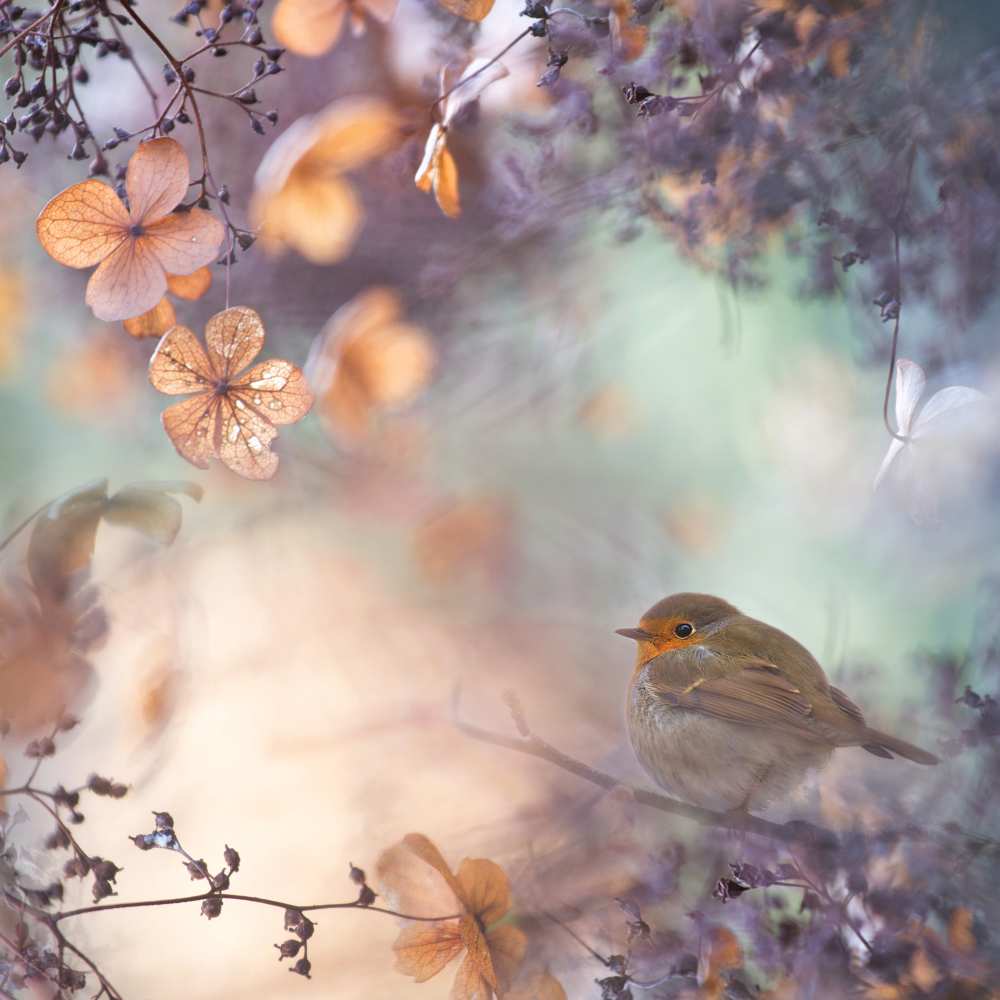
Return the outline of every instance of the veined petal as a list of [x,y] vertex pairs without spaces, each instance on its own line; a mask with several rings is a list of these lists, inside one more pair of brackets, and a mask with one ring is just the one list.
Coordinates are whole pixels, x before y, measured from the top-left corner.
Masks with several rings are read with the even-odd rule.
[[168,330],[176,324],[176,314],[173,306],[167,297],[163,297],[152,309],[138,316],[126,319],[123,325],[126,331],[135,338],[160,337]]
[[139,241],[146,243],[159,260],[165,271],[173,275],[187,275],[213,262],[218,254],[225,235],[225,228],[219,220],[209,212],[198,208],[193,208],[186,212],[171,214],[146,228]]
[[233,384],[230,389],[230,396],[254,408],[269,421],[279,425],[293,423],[303,418],[313,406],[313,396],[302,372],[290,362],[278,359],[259,363],[242,374],[238,383]]
[[177,395],[213,390],[218,378],[199,340],[191,330],[182,326],[175,326],[165,334],[156,348],[149,362],[148,378],[153,387],[166,394]]
[[260,352],[265,338],[265,331],[260,317],[254,310],[244,307],[233,307],[211,317],[206,325],[205,339],[212,365],[220,378],[231,379],[249,365]]
[[436,975],[462,951],[463,945],[456,920],[440,923],[411,925],[402,930],[393,946],[396,957],[396,967],[399,972],[413,977],[416,982],[424,982]]
[[109,257],[127,238],[129,218],[124,206],[112,188],[103,182],[91,179],[72,186],[51,199],[42,210],[36,222],[36,232],[43,249],[59,263],[76,268],[92,267]]
[[173,210],[185,197],[190,181],[188,159],[183,147],[175,140],[166,136],[146,141],[140,144],[129,160],[126,177],[126,186],[132,221],[148,225],[161,219]]
[[166,291],[166,274],[162,265],[145,240],[128,237],[117,249],[100,264],[88,282],[85,300],[99,319],[112,321],[127,319],[145,313],[157,304]]
[[209,468],[209,459],[217,455],[217,444],[219,429],[220,398],[210,393],[201,393],[168,407],[160,416],[165,430],[180,455],[198,468]]
[[277,435],[276,427],[241,398],[227,393],[221,397],[220,411],[221,431],[219,438],[219,456],[225,465],[243,477],[254,480],[264,480],[272,478],[277,470],[280,458],[270,450],[270,444]]

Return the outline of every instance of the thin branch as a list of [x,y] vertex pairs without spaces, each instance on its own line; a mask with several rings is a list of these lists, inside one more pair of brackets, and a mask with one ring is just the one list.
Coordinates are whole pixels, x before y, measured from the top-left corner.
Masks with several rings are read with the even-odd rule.
[[453,697],[453,722],[459,730],[474,739],[539,758],[607,790],[624,789],[640,804],[694,821],[702,825],[753,833],[786,843],[800,843],[811,847],[832,850],[839,846],[839,839],[833,832],[804,821],[790,821],[781,825],[746,813],[720,813],[687,803],[632,785],[565,754],[532,733],[520,715],[519,727],[524,735],[517,737],[491,731],[467,722],[460,715],[460,690],[456,687]]

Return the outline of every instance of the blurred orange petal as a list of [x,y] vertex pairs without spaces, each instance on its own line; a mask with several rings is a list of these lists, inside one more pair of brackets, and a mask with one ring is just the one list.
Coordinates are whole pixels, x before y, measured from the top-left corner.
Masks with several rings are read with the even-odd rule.
[[507,876],[498,865],[488,859],[465,859],[458,870],[457,877],[462,897],[470,911],[476,913],[485,924],[489,925],[500,919],[510,909],[510,894]]
[[272,30],[277,41],[293,53],[309,57],[320,56],[334,46],[341,34],[348,5],[347,0],[280,0],[274,11],[272,22]]
[[440,5],[451,13],[467,20],[477,22],[483,20],[493,8],[494,0],[439,0]]
[[186,300],[198,300],[207,292],[212,282],[212,273],[210,268],[206,266],[185,275],[167,274],[167,282],[169,293]]
[[130,318],[124,321],[124,329],[132,336],[137,338],[154,337],[159,337],[176,324],[176,314],[173,306],[165,296],[150,310],[138,316]]

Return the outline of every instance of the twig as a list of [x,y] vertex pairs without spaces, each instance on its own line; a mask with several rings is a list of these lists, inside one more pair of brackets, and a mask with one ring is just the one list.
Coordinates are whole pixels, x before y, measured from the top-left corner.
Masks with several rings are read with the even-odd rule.
[[720,813],[682,802],[664,795],[634,786],[571,757],[541,739],[529,730],[522,713],[519,718],[524,736],[515,737],[485,729],[467,722],[460,715],[460,690],[457,686],[453,694],[453,722],[459,730],[474,739],[539,758],[608,790],[623,788],[640,804],[691,820],[703,825],[744,831],[787,843],[801,843],[813,848],[833,850],[839,846],[839,839],[833,832],[804,821],[790,821],[781,825],[749,814]]

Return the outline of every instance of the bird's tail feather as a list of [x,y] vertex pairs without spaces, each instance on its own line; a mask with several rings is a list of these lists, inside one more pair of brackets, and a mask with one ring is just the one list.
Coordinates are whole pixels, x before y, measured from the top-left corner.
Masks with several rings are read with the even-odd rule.
[[938,757],[910,743],[874,729],[867,729],[863,734],[862,748],[875,755],[890,759],[897,755],[923,765],[934,765],[940,762]]

